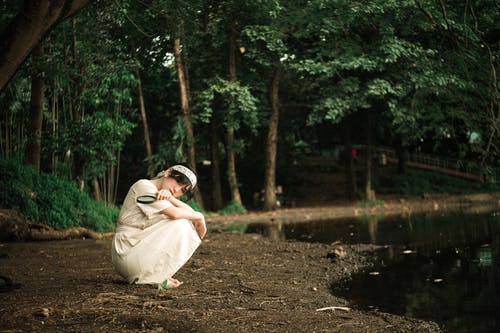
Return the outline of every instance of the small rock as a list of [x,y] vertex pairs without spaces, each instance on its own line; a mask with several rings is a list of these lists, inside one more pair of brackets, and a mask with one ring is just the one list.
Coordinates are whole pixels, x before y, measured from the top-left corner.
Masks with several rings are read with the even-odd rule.
[[50,310],[47,308],[41,308],[33,313],[34,316],[42,317],[47,318],[50,316]]

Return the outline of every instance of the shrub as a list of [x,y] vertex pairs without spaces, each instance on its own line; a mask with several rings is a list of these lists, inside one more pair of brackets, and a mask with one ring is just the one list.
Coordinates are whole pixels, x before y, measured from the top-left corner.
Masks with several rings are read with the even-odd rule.
[[224,208],[218,211],[217,213],[221,215],[239,214],[243,214],[247,213],[247,211],[245,207],[237,202],[233,200]]
[[365,200],[361,200],[363,201],[358,201],[357,204],[358,207],[372,207],[377,206],[384,205],[384,201],[380,200],[370,200],[372,201]]
[[0,207],[16,209],[29,220],[42,223],[59,228],[66,228],[80,226],[89,228],[98,231],[110,231],[114,229],[118,213],[118,209],[114,207],[109,208],[95,201],[85,192],[80,191],[72,181],[49,174],[36,172],[31,166],[24,165],[19,161],[0,158]]

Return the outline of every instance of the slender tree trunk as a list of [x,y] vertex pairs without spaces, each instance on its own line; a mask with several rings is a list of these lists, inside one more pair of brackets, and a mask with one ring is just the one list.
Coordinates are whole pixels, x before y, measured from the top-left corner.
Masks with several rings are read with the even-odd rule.
[[[191,111],[190,109],[188,92],[189,92],[185,78],[184,67],[181,53],[182,49],[180,37],[177,37],[174,42],[174,53],[179,83],[181,99],[181,106],[184,119],[186,134],[188,157],[188,162],[196,173],[196,165],[194,132],[193,128]],[[199,205],[203,208],[203,200],[198,185],[195,189],[194,194],[194,198]]]
[[[155,172],[153,163],[152,158],[152,149],[151,145],[150,136],[145,105],[143,93],[142,84],[140,73],[138,68],[136,66],[135,70],[135,74],[137,81],[137,91],[139,104],[139,108],[143,125],[144,140],[146,152],[147,165],[148,165],[147,173],[150,178],[154,177],[154,172]],[[137,61],[137,53],[134,47],[133,52],[135,60]]]
[[376,199],[375,192],[372,187],[372,148],[371,143],[367,143],[366,160],[366,175],[365,190],[365,194],[366,200],[371,201],[377,200]]
[[[220,123],[218,115],[217,107],[213,107],[214,111],[210,120],[210,143],[211,165],[211,186],[212,210],[219,210],[223,208],[223,199],[221,186],[220,153],[219,145],[220,139]],[[202,29],[203,33],[202,44],[201,48],[211,48],[213,43],[210,31],[209,25],[211,21],[212,4],[207,1],[203,1],[202,22]],[[214,70],[213,66],[208,66],[206,75],[209,79],[214,77]]]
[[219,143],[217,129],[217,125],[213,117],[210,125],[211,127],[211,139],[210,143],[211,149],[211,159],[212,189],[212,193],[213,209],[218,210],[223,208],[223,203],[221,185],[220,178],[220,164]]
[[185,78],[184,69],[181,56],[181,45],[180,40],[178,37],[175,41],[175,52],[176,66],[178,75],[182,110],[185,128],[186,132],[187,150],[188,160],[192,167],[195,167],[195,158],[194,135],[194,131],[193,129],[191,112],[189,103],[188,90],[186,84]]
[[[72,156],[73,160],[74,170],[78,188],[82,191],[85,187],[86,183],[86,164],[87,162],[79,151],[75,151]],[[70,103],[70,109],[72,121],[79,122],[82,120],[82,115],[80,114],[79,99],[78,97],[80,93],[81,89],[79,80],[73,80],[70,93],[71,98]],[[72,18],[72,46],[71,44],[72,55],[70,62],[75,69],[81,71],[79,63],[79,56],[77,46],[77,30],[75,18]]]
[[23,1],[23,5],[18,14],[9,24],[0,36],[0,90],[1,92],[20,66],[47,33],[55,27],[61,21],[73,15],[93,0],[39,0],[37,1]]
[[275,181],[276,177],[276,167],[277,145],[278,134],[279,112],[279,68],[276,67],[273,77],[270,90],[271,113],[268,131],[266,151],[265,187],[263,209],[268,211],[276,209],[276,185]]
[[[51,134],[53,138],[57,141],[57,125],[56,125],[58,113],[57,103],[58,99],[58,94],[54,91],[58,90],[55,88],[51,99]],[[57,161],[57,155],[55,151],[52,151],[51,156],[51,173],[55,173]],[[53,84],[53,88],[57,86],[57,82],[53,80],[52,86]]]
[[117,154],[116,159],[116,169],[114,175],[113,186],[113,192],[112,201],[110,201],[110,203],[115,204],[117,198],[118,190],[118,186],[120,174],[121,158],[121,153],[119,149],[116,153]]
[[42,44],[39,44],[34,51],[32,56],[34,69],[32,74],[31,87],[30,112],[30,124],[28,134],[28,143],[25,155],[26,162],[34,166],[37,171],[40,171],[41,149],[41,142],[43,118],[44,94],[44,89],[45,87],[43,75],[38,69],[37,63],[43,55],[43,48]]
[[94,176],[92,182],[94,194],[94,198],[96,201],[100,201],[102,200],[100,187],[98,179],[96,176]]
[[372,187],[372,137],[373,121],[373,117],[372,112],[368,112],[367,117],[366,126],[367,124],[366,136],[367,143],[366,158],[366,167],[365,174],[366,178],[365,185],[365,196],[366,200],[370,201],[374,201],[376,199],[375,192]]
[[[234,128],[228,128],[226,133],[227,149],[228,177],[231,195],[231,199],[241,205],[242,203],[237,177],[235,156],[234,143]],[[232,20],[230,24],[229,39],[229,78],[230,82],[236,82],[236,32],[234,20]]]
[[237,203],[242,204],[236,172],[235,162],[234,139],[234,129],[228,129],[226,134],[227,148],[228,177],[231,195],[231,199]]

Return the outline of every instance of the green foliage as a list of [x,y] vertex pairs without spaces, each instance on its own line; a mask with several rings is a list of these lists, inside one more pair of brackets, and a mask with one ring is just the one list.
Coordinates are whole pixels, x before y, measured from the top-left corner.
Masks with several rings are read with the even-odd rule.
[[239,81],[233,82],[218,78],[209,82],[208,88],[199,95],[198,103],[201,110],[198,116],[201,121],[207,123],[209,122],[214,113],[213,107],[217,101],[221,103],[223,109],[227,110],[224,114],[223,122],[226,128],[238,130],[242,123],[251,129],[254,133],[259,125],[258,117],[257,100],[252,94],[249,87],[241,85]]
[[104,172],[109,164],[116,161],[116,152],[122,149],[126,137],[135,125],[127,120],[123,117],[112,117],[102,112],[97,112],[94,114],[86,115],[81,122],[74,123],[65,129],[61,131],[58,143],[59,148],[61,152],[70,151],[80,154],[80,156],[88,165],[88,177],[97,176]]
[[170,130],[170,135],[166,135],[167,139],[163,142],[160,143],[157,149],[157,153],[152,156],[154,166],[156,170],[165,167],[165,161],[182,161],[186,160],[186,155],[184,147],[184,143],[186,139],[186,135],[185,130],[184,121],[181,115],[178,115],[172,123],[173,124]]
[[86,227],[98,231],[110,231],[114,229],[117,218],[118,211],[116,207],[106,207],[102,204],[96,202],[86,193],[79,191],[74,183],[66,179],[43,173],[38,174],[31,166],[27,166],[15,160],[8,160],[1,158],[0,163],[0,205],[4,208],[17,209],[29,220],[46,224],[57,228]]
[[362,207],[370,207],[379,206],[384,204],[384,201],[380,200],[373,200],[369,201],[363,200],[365,201],[359,201],[357,202],[357,206]]
[[239,234],[243,234],[247,232],[248,226],[247,224],[237,224],[233,225],[230,225],[224,228],[224,231],[230,233]]
[[243,214],[247,213],[247,212],[246,208],[242,205],[233,200],[225,207],[217,212],[218,214],[223,215],[239,214]]
[[[74,165],[64,164],[67,151],[82,158],[88,177],[99,175],[116,160],[117,151],[123,151],[119,177],[131,177],[145,168],[140,163],[145,157],[138,105],[136,68],[141,77],[155,166],[165,166],[166,161],[185,160],[185,134],[180,107],[178,79],[173,59],[173,40],[180,36],[193,113],[197,161],[211,158],[209,144],[211,136],[217,139],[222,163],[224,158],[223,127],[237,130],[235,148],[239,172],[255,172],[240,178],[254,179],[255,174],[262,175],[264,166],[255,166],[265,155],[267,113],[269,109],[269,87],[274,73],[280,72],[279,90],[280,108],[278,142],[278,165],[289,166],[285,157],[300,139],[309,145],[312,152],[332,149],[343,140],[340,129],[350,135],[353,144],[364,144],[367,123],[375,129],[373,144],[417,148],[428,153],[439,150],[445,156],[482,162],[482,167],[498,167],[500,140],[498,132],[498,83],[496,79],[499,55],[498,38],[500,15],[497,2],[483,0],[463,2],[454,0],[445,2],[401,0],[348,1],[344,0],[246,1],[225,0],[217,2],[157,0],[143,2],[126,0],[109,3],[99,1],[76,14],[74,24],[68,20],[58,25],[44,41],[45,55],[41,60],[46,87],[42,160],[54,160],[71,177]],[[0,143],[3,156],[23,156],[29,119],[31,60],[27,60],[0,96],[0,107],[6,115],[0,121]],[[228,81],[229,27],[234,27],[236,44],[235,65],[237,81]],[[407,180],[399,184],[404,191],[419,193],[433,191],[434,183]],[[0,31],[16,15],[22,3],[9,0],[10,5],[0,15]],[[247,151],[255,153],[254,159],[242,158]],[[260,184],[241,183],[244,189]],[[288,171],[279,167],[278,178]],[[472,133],[477,137],[473,145],[469,139]],[[123,152],[125,136],[129,143]],[[327,139],[324,128],[331,129]],[[137,129],[130,132],[132,121]]]
[[191,200],[187,202],[188,205],[196,211],[199,212],[205,213],[205,212],[202,208],[196,201],[192,200]]
[[124,64],[117,62],[112,67],[108,66],[104,69],[100,66],[93,63],[89,64],[86,79],[96,83],[83,92],[82,100],[85,105],[93,109],[100,109],[112,107],[121,103],[127,105],[132,102],[132,90],[136,84],[136,79],[130,68]]

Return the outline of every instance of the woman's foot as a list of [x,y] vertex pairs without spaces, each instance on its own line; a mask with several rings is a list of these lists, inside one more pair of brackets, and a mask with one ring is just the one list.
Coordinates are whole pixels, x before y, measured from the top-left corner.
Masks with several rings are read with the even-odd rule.
[[176,288],[180,286],[183,282],[181,282],[176,279],[172,278],[165,279],[162,283],[158,284],[158,290],[163,290],[167,289]]

